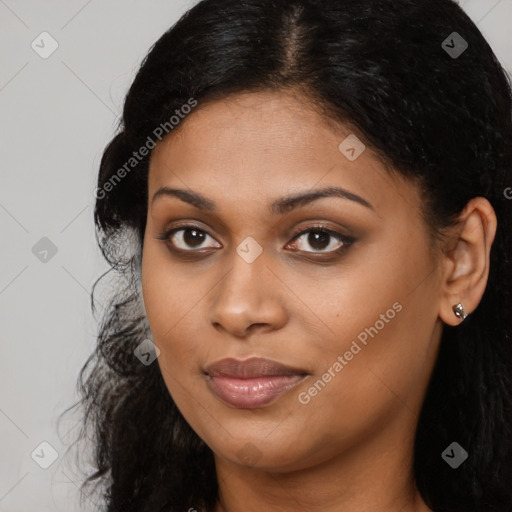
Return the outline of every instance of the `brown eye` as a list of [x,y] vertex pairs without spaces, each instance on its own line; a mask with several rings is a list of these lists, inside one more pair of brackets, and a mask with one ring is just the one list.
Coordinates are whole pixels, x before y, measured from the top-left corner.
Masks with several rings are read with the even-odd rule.
[[298,251],[314,253],[329,253],[337,251],[343,247],[349,245],[352,241],[352,240],[338,233],[322,228],[313,228],[301,232],[294,239],[293,245],[297,246]]
[[[165,236],[169,243],[179,250],[188,251],[196,249],[202,249],[212,247],[217,248],[221,246],[208,234],[204,231],[192,226],[172,230],[172,231]],[[207,243],[209,238],[213,241],[213,245]],[[202,245],[206,243],[206,245]]]

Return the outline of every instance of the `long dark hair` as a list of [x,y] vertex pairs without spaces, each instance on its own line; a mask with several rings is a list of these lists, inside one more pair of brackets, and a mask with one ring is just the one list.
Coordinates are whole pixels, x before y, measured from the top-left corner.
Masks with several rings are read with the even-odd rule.
[[[189,11],[155,43],[143,63],[127,95],[119,131],[105,149],[99,170],[95,219],[98,243],[111,268],[114,287],[101,318],[96,349],[80,372],[79,387],[84,420],[78,439],[93,442],[95,470],[83,484],[85,490],[95,483],[108,512],[213,510],[218,489],[212,452],[187,424],[168,393],[157,364],[145,366],[134,355],[134,350],[149,334],[140,292],[140,266],[143,235],[146,223],[148,154],[130,160],[138,149],[158,141],[155,128],[169,125],[169,119],[193,98],[199,104],[242,91],[295,89],[301,91],[327,118],[348,124],[395,171],[419,184],[423,193],[425,218],[435,238],[442,228],[452,224],[470,199],[479,195],[489,199],[498,217],[498,230],[491,254],[489,282],[480,305],[458,328],[444,327],[440,349],[417,428],[414,461],[415,481],[426,503],[437,512],[508,512],[512,510],[512,263],[512,201],[512,157],[511,82],[477,27],[453,0],[203,0]],[[470,454],[461,466],[454,470],[440,457],[444,449],[455,440]],[[94,311],[96,286],[107,276],[100,277],[91,291]]]

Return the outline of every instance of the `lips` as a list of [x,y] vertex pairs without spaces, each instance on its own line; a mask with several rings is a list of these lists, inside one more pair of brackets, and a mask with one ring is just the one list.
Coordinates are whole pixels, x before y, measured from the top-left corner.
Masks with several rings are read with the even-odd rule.
[[218,398],[228,405],[238,408],[257,408],[265,405],[275,400],[300,383],[308,373],[304,370],[284,365],[272,360],[260,358],[252,358],[245,360],[240,360],[229,358],[219,361],[207,367],[205,371],[209,388]]

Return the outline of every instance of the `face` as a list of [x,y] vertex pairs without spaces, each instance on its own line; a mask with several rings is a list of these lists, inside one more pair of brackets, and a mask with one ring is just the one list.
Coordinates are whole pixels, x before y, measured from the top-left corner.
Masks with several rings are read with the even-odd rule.
[[148,180],[148,215],[143,248],[142,285],[144,302],[153,339],[161,354],[157,360],[168,390],[189,424],[220,458],[231,463],[281,471],[305,468],[344,454],[377,436],[411,437],[435,357],[440,334],[439,309],[439,276],[420,208],[422,198],[412,184],[388,173],[368,146],[362,151],[349,127],[328,125],[304,98],[287,93],[244,93],[200,106],[152,152]]

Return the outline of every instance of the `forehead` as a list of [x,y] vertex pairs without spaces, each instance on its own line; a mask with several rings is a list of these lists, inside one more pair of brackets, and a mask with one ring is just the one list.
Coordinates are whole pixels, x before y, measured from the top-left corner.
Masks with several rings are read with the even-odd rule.
[[[196,190],[224,201],[231,199],[250,201],[264,197],[268,199],[317,187],[340,186],[366,198],[379,209],[387,201],[396,201],[396,196],[407,197],[412,206],[417,206],[411,184],[388,173],[382,162],[369,147],[357,146],[359,138],[346,125],[329,123],[317,110],[311,100],[298,94],[267,91],[237,94],[224,99],[200,105],[166,138],[153,151],[150,164],[149,181],[150,197],[159,187],[174,186]],[[353,160],[348,159],[339,147],[344,148],[348,143],[361,153]]]

